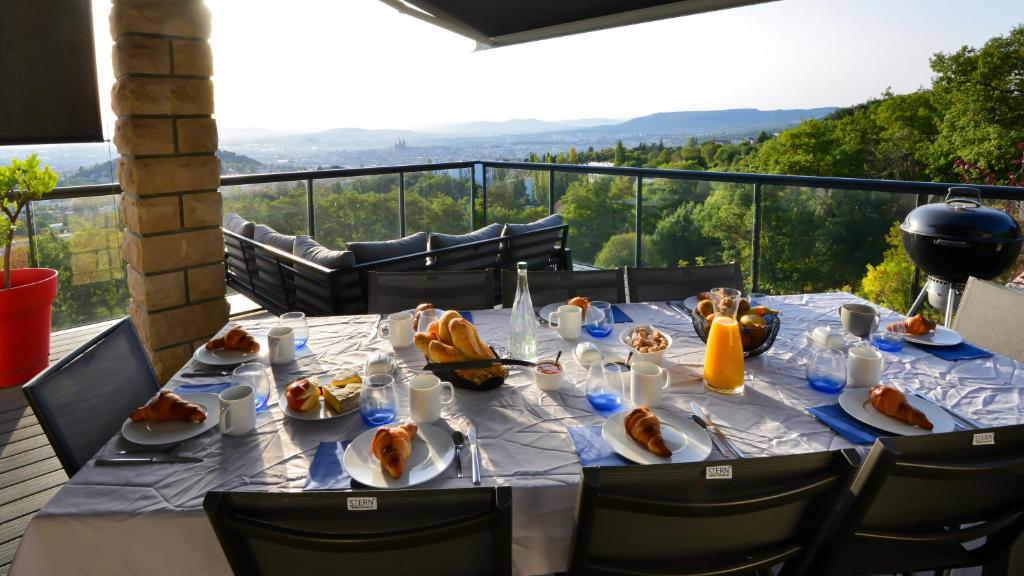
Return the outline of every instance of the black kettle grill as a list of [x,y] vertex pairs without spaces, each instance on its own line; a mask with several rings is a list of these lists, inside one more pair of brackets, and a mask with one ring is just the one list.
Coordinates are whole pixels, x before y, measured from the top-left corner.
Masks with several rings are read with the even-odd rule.
[[944,202],[922,205],[910,212],[900,227],[904,248],[914,263],[930,277],[909,311],[908,316],[916,314],[927,295],[930,305],[945,310],[945,325],[950,325],[966,279],[971,276],[983,279],[990,279],[1006,271],[1017,259],[1024,244],[1020,224],[1005,212],[983,206],[977,188],[957,186],[949,188]]

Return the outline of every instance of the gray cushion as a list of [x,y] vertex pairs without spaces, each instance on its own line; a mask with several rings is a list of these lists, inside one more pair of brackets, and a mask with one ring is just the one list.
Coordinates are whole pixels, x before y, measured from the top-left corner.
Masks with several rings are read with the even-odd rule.
[[223,228],[249,239],[253,239],[255,226],[253,223],[246,220],[235,213],[231,212],[224,215],[223,220]]
[[467,234],[459,235],[455,235],[439,233],[430,233],[428,243],[429,249],[432,250],[456,246],[473,242],[497,238],[500,236],[502,229],[502,224],[494,223]]
[[270,227],[263,225],[255,225],[253,238],[256,242],[276,248],[290,254],[293,252],[295,236],[288,235],[279,233]]
[[295,237],[293,248],[293,255],[329,269],[349,268],[355,265],[355,255],[350,251],[335,251],[324,247],[309,236],[300,235]]
[[368,263],[427,251],[428,234],[424,232],[419,232],[397,240],[374,242],[352,242],[346,243],[346,249],[354,253],[357,263]]
[[502,236],[507,236],[525,233],[535,230],[564,224],[563,217],[559,214],[554,214],[528,224],[506,224],[502,232]]

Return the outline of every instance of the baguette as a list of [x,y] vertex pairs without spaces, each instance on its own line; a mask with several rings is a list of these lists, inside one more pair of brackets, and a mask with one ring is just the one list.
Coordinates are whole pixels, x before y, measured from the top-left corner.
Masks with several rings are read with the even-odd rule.
[[[439,341],[432,341],[429,345],[429,351],[428,356],[431,361],[437,363],[446,363],[459,362],[469,360],[465,355],[456,348]],[[455,370],[457,375],[466,380],[478,385],[491,378],[492,374],[488,370],[478,369]]]
[[461,318],[461,315],[457,311],[449,310],[442,315],[438,322],[438,336],[440,341],[451,346],[452,340],[449,325],[452,320]]
[[[469,359],[481,360],[497,358],[494,353],[480,338],[475,326],[464,319],[460,318],[452,321],[449,326],[452,336],[454,346]],[[506,377],[509,371],[503,366],[494,366],[484,370],[494,377]]]
[[432,342],[437,341],[437,336],[435,333],[425,332],[416,332],[414,335],[414,344],[419,351],[426,356],[429,356],[429,344]]

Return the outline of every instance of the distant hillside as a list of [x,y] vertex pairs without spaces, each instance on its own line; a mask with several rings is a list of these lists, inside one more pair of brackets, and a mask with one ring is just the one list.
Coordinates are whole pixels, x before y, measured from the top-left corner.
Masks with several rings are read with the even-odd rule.
[[549,121],[535,119],[514,119],[503,121],[480,121],[446,124],[428,129],[431,133],[470,136],[485,136],[510,135],[551,132],[573,129],[616,124],[621,120],[602,118],[588,118],[571,120]]
[[613,131],[622,134],[682,134],[695,135],[728,134],[735,135],[754,132],[764,129],[784,128],[797,124],[805,119],[826,117],[836,110],[835,106],[822,108],[770,110],[746,109],[733,109],[709,111],[686,111],[657,113],[632,119],[614,126],[598,127],[590,130],[606,132]]
[[[86,167],[80,167],[77,172],[61,174],[59,186],[69,186],[95,184],[104,184],[117,181],[116,159]],[[217,155],[221,160],[221,175],[236,174],[249,174],[269,171],[268,166],[252,158],[225,150],[218,150]]]

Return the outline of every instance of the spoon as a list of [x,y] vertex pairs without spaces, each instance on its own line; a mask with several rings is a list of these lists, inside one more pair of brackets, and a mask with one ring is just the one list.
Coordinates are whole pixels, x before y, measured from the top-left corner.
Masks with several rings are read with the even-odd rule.
[[456,450],[455,458],[457,475],[458,478],[463,478],[462,465],[461,451],[464,444],[464,438],[461,432],[456,430],[452,434],[452,438],[454,442]]

